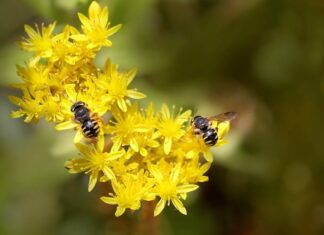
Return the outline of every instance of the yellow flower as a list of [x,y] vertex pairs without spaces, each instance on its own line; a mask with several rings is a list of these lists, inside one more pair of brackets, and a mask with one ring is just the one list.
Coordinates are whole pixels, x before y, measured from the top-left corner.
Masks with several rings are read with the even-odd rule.
[[29,86],[31,90],[37,90],[46,89],[48,86],[48,78],[49,70],[47,66],[43,65],[33,65],[29,63],[25,68],[20,66],[17,66],[17,74],[25,81],[25,85]]
[[65,118],[65,121],[58,124],[55,128],[59,131],[70,129],[74,129],[77,130],[76,134],[74,138],[74,143],[78,143],[82,140],[84,136],[82,130],[82,125],[74,121],[74,114],[70,111],[71,107],[75,102],[79,101],[83,101],[87,106],[90,110],[90,114],[92,119],[96,121],[99,127],[99,131],[98,135],[95,140],[98,146],[101,150],[104,146],[104,125],[100,117],[106,112],[107,108],[102,105],[99,99],[101,97],[96,97],[92,92],[78,93],[75,89],[75,84],[69,84],[64,86],[69,99],[61,99],[61,112]]
[[142,115],[138,110],[138,106],[136,102],[128,110],[128,112],[123,112],[116,108],[112,108],[112,114],[115,120],[116,121],[111,121],[111,125],[105,126],[105,133],[112,134],[113,146],[112,148],[115,150],[119,149],[122,146],[130,146],[135,152],[139,152],[139,144],[136,137],[143,138],[146,136],[144,133],[148,132],[154,128],[153,126],[146,126],[142,123],[144,119]]
[[48,58],[52,55],[53,51],[52,44],[53,40],[53,36],[52,34],[54,30],[56,24],[55,22],[53,23],[48,25],[47,27],[42,24],[40,29],[38,25],[36,25],[36,30],[35,30],[31,27],[27,25],[25,25],[25,30],[29,38],[23,38],[23,39],[19,44],[22,49],[28,51],[33,51],[36,57]]
[[125,154],[125,151],[120,151],[107,153],[102,150],[98,149],[93,146],[88,146],[81,144],[76,144],[76,146],[81,153],[82,157],[70,160],[65,163],[65,167],[69,170],[70,173],[74,173],[85,172],[86,174],[90,174],[89,182],[88,187],[88,191],[92,191],[96,184],[98,180],[99,174],[101,172],[109,179],[114,179],[115,175],[110,166],[111,162],[119,158]]
[[57,96],[48,96],[44,98],[43,111],[47,121],[54,122],[56,123],[64,121],[64,115],[61,111],[61,107],[60,98]]
[[110,197],[101,197],[102,201],[108,204],[117,205],[117,208],[114,216],[118,217],[122,215],[125,211],[128,208],[132,210],[138,210],[140,207],[140,201],[142,200],[149,201],[154,200],[155,196],[154,194],[150,192],[153,185],[152,179],[148,178],[144,171],[140,171],[137,175],[127,174],[122,177],[121,182],[114,180],[111,181],[115,194],[110,193]]
[[177,141],[180,138],[186,133],[183,129],[183,125],[190,120],[191,112],[190,110],[187,111],[181,114],[180,115],[181,109],[177,116],[171,115],[169,109],[167,105],[163,104],[161,110],[161,117],[159,122],[158,123],[158,130],[160,135],[164,137],[164,150],[165,154],[169,154],[171,150],[172,144],[173,141]]
[[182,169],[182,171],[180,175],[180,182],[183,183],[189,183],[204,182],[208,181],[208,176],[203,175],[210,169],[211,163],[209,162],[202,164],[199,162],[199,158],[197,157],[190,161],[186,161],[183,166]]
[[79,18],[82,24],[82,29],[84,34],[80,34],[72,35],[72,39],[79,41],[84,41],[88,40],[87,45],[88,49],[96,48],[100,49],[101,46],[105,46],[109,47],[112,46],[112,42],[107,38],[117,32],[121,28],[120,24],[113,27],[109,27],[110,23],[108,21],[108,7],[104,7],[102,10],[99,4],[95,1],[93,1],[90,6],[88,12],[89,18],[82,14],[83,13],[78,13]]
[[230,121],[219,122],[215,121],[212,123],[213,127],[217,129],[218,139],[217,144],[216,142],[216,147],[222,146],[223,145],[227,143],[227,142],[224,138],[224,137],[228,132],[230,128]]
[[67,24],[64,28],[63,32],[54,36],[52,44],[53,49],[53,53],[49,60],[52,64],[53,63],[60,61],[65,62],[71,65],[75,65],[81,58],[82,60],[82,56],[80,53],[80,45],[75,42],[74,43],[71,39],[71,35],[78,34],[79,34],[79,31],[75,28]]
[[201,153],[206,160],[206,161],[211,162],[213,161],[213,158],[211,150],[211,146],[207,145],[206,144],[201,136],[199,136],[195,135],[192,128],[188,128],[186,133],[179,140],[175,145],[171,153],[169,154],[174,155],[180,157],[186,157],[184,158],[189,159],[198,158]]
[[[163,104],[160,111],[155,112],[153,103],[149,104],[147,108],[140,108],[137,102],[132,100],[145,98],[144,94],[129,86],[136,74],[136,70],[118,71],[118,66],[107,59],[103,69],[98,69],[94,62],[96,55],[103,46],[111,46],[110,36],[117,32],[122,25],[111,27],[108,18],[108,8],[99,6],[97,2],[93,1],[88,8],[89,16],[78,13],[81,24],[82,31],[69,25],[65,26],[62,31],[54,35],[55,23],[44,26],[38,26],[34,29],[26,25],[25,30],[28,36],[20,42],[21,49],[34,52],[30,60],[23,67],[17,66],[17,73],[22,79],[22,83],[14,85],[23,93],[20,97],[10,96],[9,99],[20,108],[10,114],[14,118],[25,117],[24,122],[38,121],[41,117],[56,124],[56,130],[75,129],[74,142],[80,153],[80,157],[65,162],[65,167],[72,173],[84,173],[89,175],[88,191],[92,191],[97,183],[110,182],[112,186],[112,192],[101,198],[102,202],[117,206],[115,215],[120,217],[127,209],[138,210],[141,206],[141,202],[159,199],[154,211],[155,216],[161,213],[166,205],[173,204],[175,208],[183,214],[187,213],[182,201],[186,199],[188,193],[197,189],[197,183],[208,181],[206,174],[213,160],[209,145],[206,145],[202,137],[195,135],[190,125],[191,111],[182,112],[182,108],[175,114],[175,107],[171,112],[167,106]],[[83,134],[82,123],[78,123],[70,107],[78,101],[84,102],[89,111],[91,120],[99,125],[98,137],[90,138]],[[226,143],[224,138],[230,127],[230,122],[224,121],[213,121],[212,125],[218,133],[217,147]],[[208,162],[201,159],[202,154]]]
[[11,117],[14,118],[18,118],[23,116],[27,116],[24,120],[24,122],[28,123],[32,121],[33,120],[38,121],[43,115],[43,105],[42,94],[38,92],[32,92],[23,86],[24,87],[21,87],[23,94],[23,99],[14,96],[10,96],[8,97],[11,102],[20,107],[20,109],[11,113]]
[[153,189],[153,192],[160,197],[160,199],[156,206],[154,212],[154,216],[159,215],[165,207],[166,203],[170,204],[170,200],[177,210],[183,214],[188,214],[180,199],[180,196],[185,199],[186,193],[196,190],[199,186],[192,184],[180,184],[180,175],[181,165],[177,164],[170,172],[164,172],[160,170],[158,166],[151,164],[147,167],[156,180],[156,184]]
[[103,100],[113,105],[116,101],[118,106],[123,112],[127,112],[127,97],[135,99],[141,99],[146,97],[143,93],[136,91],[136,89],[129,89],[127,88],[134,78],[136,74],[136,70],[131,70],[125,73],[120,73],[118,70],[118,65],[112,64],[110,60],[107,60],[104,69],[104,73],[100,74],[96,82],[97,86],[104,91],[107,95]]

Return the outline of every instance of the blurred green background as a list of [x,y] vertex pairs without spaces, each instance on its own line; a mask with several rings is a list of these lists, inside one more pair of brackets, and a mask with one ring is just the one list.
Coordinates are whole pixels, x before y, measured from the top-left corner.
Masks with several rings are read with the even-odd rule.
[[[123,23],[123,29],[112,37],[113,47],[102,51],[97,57],[97,65],[102,66],[106,57],[110,57],[124,69],[138,67],[139,74],[132,85],[148,95],[149,100],[193,108],[203,115],[209,115],[231,110],[238,111],[239,117],[234,123],[226,146],[214,149],[215,161],[209,172],[210,181],[201,185],[197,193],[190,194],[186,204],[189,214],[185,217],[170,207],[154,222],[160,235],[197,234],[263,235],[278,234],[311,235],[324,234],[324,124],[324,2],[314,0],[142,0],[138,1],[111,0],[99,2],[109,6],[111,24]],[[21,119],[9,119],[10,111],[16,109],[6,97],[17,93],[8,84],[19,81],[14,66],[22,63],[31,54],[20,52],[15,42],[24,35],[23,24],[57,21],[59,28],[67,23],[78,26],[77,11],[85,12],[89,4],[87,0],[10,0],[0,2],[0,87],[1,91],[0,136],[0,234],[8,235],[23,234],[39,235],[46,234],[71,235],[106,234],[118,235],[127,234],[141,234],[138,230],[141,212],[131,213],[117,219],[113,216],[114,208],[101,203],[98,198],[101,193],[98,189],[91,193],[87,192],[87,177],[83,175],[70,175],[63,167],[64,161],[75,154],[72,143],[73,133],[57,133],[52,126],[42,121],[37,125],[25,125]]]

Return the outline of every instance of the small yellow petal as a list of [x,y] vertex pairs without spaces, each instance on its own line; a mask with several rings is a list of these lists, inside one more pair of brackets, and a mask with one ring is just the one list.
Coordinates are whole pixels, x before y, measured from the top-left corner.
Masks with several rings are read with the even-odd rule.
[[23,103],[22,99],[19,98],[14,96],[8,96],[8,99],[14,104],[18,105],[19,106]]
[[178,179],[180,172],[181,168],[181,164],[178,163],[174,169],[173,170],[171,174],[170,173],[170,178],[171,182],[175,183],[179,180]]
[[222,123],[218,124],[218,138],[221,139],[227,134],[230,128],[230,122],[228,121],[224,122],[220,122]]
[[78,143],[82,140],[83,136],[82,132],[79,130],[76,132],[76,134],[73,141],[74,143]]
[[153,148],[155,148],[159,146],[161,144],[159,142],[151,139],[148,139],[147,141],[147,145]]
[[115,215],[117,217],[121,216],[125,211],[125,208],[121,207],[118,206],[116,210]]
[[181,193],[180,196],[183,200],[186,200],[187,196],[187,194],[185,193]]
[[85,155],[89,155],[90,154],[90,150],[88,146],[85,145],[78,142],[76,143],[75,144],[75,145],[79,151]]
[[117,98],[117,103],[119,108],[124,112],[128,111],[127,110],[127,106],[125,100],[123,98],[119,98],[118,100]]
[[140,148],[140,154],[145,157],[146,156],[148,155],[148,151],[144,148],[142,148],[144,147]]
[[24,25],[24,29],[27,34],[31,39],[39,37],[39,34],[30,26],[26,24]]
[[148,163],[148,168],[150,172],[158,182],[161,182],[163,180],[163,176],[161,172],[159,171],[155,165],[149,164]]
[[154,216],[156,216],[160,214],[163,210],[165,206],[166,202],[166,200],[162,199],[160,199],[160,200],[157,204],[154,211]]
[[134,99],[142,99],[146,97],[146,95],[142,93],[135,90],[127,90],[127,96]]
[[161,110],[162,115],[163,119],[170,119],[170,113],[169,109],[167,105],[163,104]]
[[125,154],[125,153],[124,149],[123,151],[119,151],[107,153],[105,153],[107,156],[107,160],[111,160],[109,161],[115,160],[119,158]]
[[208,152],[204,154],[204,158],[205,158],[207,162],[212,162],[213,161],[213,157],[212,153],[208,151]]
[[122,25],[123,24],[119,24],[115,26],[108,29],[108,34],[111,35],[115,34],[115,33],[121,29]]
[[31,121],[34,117],[34,115],[28,114],[26,118],[25,117],[24,122],[28,123],[31,122]]
[[89,7],[88,12],[90,20],[91,19],[95,19],[98,15],[99,17],[100,11],[101,13],[101,8],[99,4],[97,3],[99,2],[93,1],[92,2]]
[[71,35],[70,38],[78,42],[86,41],[88,38],[83,34],[74,34],[76,35]]
[[101,14],[99,16],[99,22],[102,27],[105,27],[107,25],[109,13],[108,15],[108,9],[106,5],[101,12]]
[[190,151],[186,153],[186,158],[188,159],[192,159],[196,154],[194,150],[190,150]]
[[130,70],[127,74],[127,79],[128,77],[127,84],[128,86],[132,81],[136,75],[137,71],[137,69],[134,69]]
[[97,149],[101,152],[103,152],[104,148],[104,143],[105,145],[104,139],[104,135],[99,135],[98,138],[98,140],[96,144]]
[[151,130],[152,128],[147,127],[143,125],[139,124],[135,129],[134,127],[134,132],[147,132]]
[[139,147],[137,142],[135,138],[131,138],[130,141],[130,145],[132,149],[136,152],[140,151],[139,150]]
[[186,185],[182,185],[177,187],[177,193],[187,193],[195,190],[198,189],[199,186],[197,185],[192,184],[188,184]]
[[96,184],[98,176],[98,171],[92,171],[89,178],[88,190],[89,192],[92,191]]
[[55,126],[55,129],[59,131],[69,129],[75,128],[76,127],[76,123],[74,123],[70,121],[66,121],[61,123],[60,123]]
[[117,202],[115,198],[111,197],[103,197],[105,196],[99,198],[104,202],[108,204],[115,205],[117,204]]
[[64,88],[67,94],[70,99],[71,100],[76,102],[77,97],[75,89],[75,84],[66,84],[68,85],[64,85]]
[[105,166],[102,171],[103,171],[103,172],[108,178],[109,179],[114,179],[115,178],[115,174],[114,173],[109,167]]
[[119,136],[118,137],[113,139],[113,145],[111,151],[118,151],[120,148],[122,144],[122,138],[123,137]]
[[24,113],[20,111],[14,111],[10,113],[10,116],[13,118],[19,118],[25,115],[24,114]]
[[172,145],[172,138],[170,137],[165,137],[164,144],[164,153],[168,155],[170,153]]
[[223,139],[219,140],[218,140],[216,145],[214,146],[219,147],[225,145],[227,142],[227,140]]
[[187,213],[186,209],[183,205],[181,201],[177,198],[172,198],[171,200],[176,209],[182,213],[182,214],[187,215]]

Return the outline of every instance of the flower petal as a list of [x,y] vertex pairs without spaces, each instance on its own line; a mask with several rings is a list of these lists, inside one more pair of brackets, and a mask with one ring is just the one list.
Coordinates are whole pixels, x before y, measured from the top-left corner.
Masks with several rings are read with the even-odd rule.
[[176,209],[180,212],[185,215],[187,215],[187,213],[186,209],[183,205],[181,201],[177,198],[172,198],[171,200]]
[[175,167],[170,175],[170,178],[171,182],[176,183],[177,183],[179,176],[181,168],[181,162],[180,164],[178,163]]
[[165,206],[166,202],[166,200],[162,199],[160,199],[160,200],[157,204],[154,211],[154,216],[156,216],[160,214],[163,210]]
[[177,187],[177,193],[181,194],[182,193],[186,193],[191,192],[197,189],[198,189],[199,186],[197,185],[192,184],[188,184],[186,185],[182,185]]
[[117,217],[121,216],[125,211],[125,208],[118,206],[116,210],[115,215]]
[[115,205],[117,204],[117,200],[115,198],[111,197],[106,197],[103,196],[99,198],[104,202],[108,204]]
[[104,139],[104,135],[99,135],[98,138],[98,140],[96,144],[96,148],[101,152],[103,152],[104,148],[104,143],[105,145]]
[[163,176],[161,172],[159,171],[155,165],[149,164],[148,163],[148,168],[150,172],[158,182],[161,182],[163,180]]
[[142,99],[146,97],[146,95],[142,93],[135,90],[127,90],[127,96],[134,99]]
[[77,97],[75,89],[75,84],[66,84],[68,85],[64,85],[64,88],[67,94],[70,99],[71,100],[76,102]]
[[119,24],[115,26],[108,29],[107,33],[110,35],[114,34],[115,33],[120,30],[120,29],[122,26],[122,24]]
[[164,144],[164,153],[168,155],[170,153],[172,145],[172,138],[170,137],[165,137]]
[[98,176],[98,171],[93,170],[90,175],[89,180],[88,188],[88,192],[92,191],[96,184]]
[[121,136],[117,136],[117,137],[113,139],[113,145],[111,151],[118,151],[120,148],[122,144],[122,138]]
[[74,143],[78,143],[82,140],[83,136],[82,132],[79,130],[76,132],[76,134],[73,141]]
[[93,1],[92,2],[89,7],[88,11],[89,17],[90,19],[94,19],[97,18],[97,15],[98,17],[101,11],[101,8],[99,4],[97,3],[99,2]]
[[137,142],[135,138],[131,138],[130,141],[130,145],[132,149],[136,152],[140,151],[139,150],[139,147]]
[[17,97],[13,96],[8,96],[8,98],[12,103],[17,105],[20,106],[23,102],[23,100]]
[[76,123],[74,123],[70,121],[66,121],[61,123],[60,123],[55,126],[55,129],[59,131],[69,129],[75,128],[76,127]]
[[118,100],[117,98],[117,103],[119,108],[124,112],[128,111],[127,110],[127,106],[125,100],[123,98],[119,98]]
[[167,105],[163,104],[161,110],[162,115],[163,119],[170,119],[170,113],[169,109]]
[[227,142],[227,140],[223,139],[219,140],[218,140],[216,145],[214,146],[219,147],[225,145]]
[[107,154],[107,160],[111,161],[114,160],[118,159],[119,158],[125,154],[125,153],[124,149],[123,151],[119,151],[107,153],[104,154]]
[[115,179],[115,175],[113,171],[107,166],[105,166],[102,170],[104,174],[109,178],[107,179]]
[[25,115],[23,112],[19,111],[14,111],[10,113],[10,117],[15,118],[19,118]]
[[128,86],[132,81],[136,75],[137,71],[137,69],[134,69],[130,70],[127,74],[127,79],[128,77],[127,84]]
[[148,151],[144,148],[143,147],[139,149],[141,150],[139,151],[141,155],[145,157],[146,156],[148,155]]
[[224,121],[226,122],[222,122],[218,124],[218,136],[221,140],[223,138],[225,134],[227,134],[230,128],[230,122],[228,121]]
[[75,144],[75,145],[80,152],[86,156],[88,156],[90,153],[90,148],[87,146],[78,142],[76,143]]

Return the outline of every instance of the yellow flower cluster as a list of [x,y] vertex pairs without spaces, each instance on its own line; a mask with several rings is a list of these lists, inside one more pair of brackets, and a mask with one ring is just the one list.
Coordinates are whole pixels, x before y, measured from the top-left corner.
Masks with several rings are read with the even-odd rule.
[[[89,7],[88,17],[80,13],[78,15],[81,22],[81,32],[68,24],[61,33],[55,34],[55,23],[46,26],[42,25],[34,29],[29,26],[25,26],[25,30],[28,36],[20,42],[20,47],[24,50],[34,52],[32,57],[23,67],[17,66],[18,75],[22,78],[23,82],[14,86],[22,91],[22,98],[10,96],[9,99],[20,108],[12,113],[12,117],[16,118],[24,116],[26,122],[36,121],[43,118],[50,122],[56,123],[56,130],[75,129],[76,133],[74,142],[81,156],[65,162],[65,166],[71,174],[83,172],[89,176],[88,191],[93,190],[97,183],[110,184],[113,191],[107,196],[100,197],[103,202],[117,206],[115,216],[121,216],[126,209],[135,210],[140,209],[142,201],[158,200],[155,208],[154,215],[160,214],[164,207],[172,202],[175,208],[183,214],[187,213],[182,201],[186,199],[188,193],[198,188],[197,183],[207,181],[208,177],[204,175],[210,167],[212,160],[209,146],[204,143],[203,139],[194,134],[190,123],[192,119],[191,111],[176,110],[173,106],[172,111],[164,104],[157,112],[152,103],[146,108],[139,108],[138,103],[131,100],[145,98],[144,94],[128,87],[136,75],[136,70],[122,72],[108,58],[103,69],[98,69],[94,63],[94,58],[101,48],[113,46],[109,37],[120,29],[120,24],[111,28],[108,18],[108,7],[103,8],[94,0]],[[90,139],[85,137],[80,123],[76,122],[70,106],[80,100],[86,104],[99,126],[98,137]],[[224,144],[224,135],[228,132],[230,123],[214,121],[213,125],[218,131],[218,141],[216,146]],[[103,116],[108,113],[110,118],[107,122]]]

